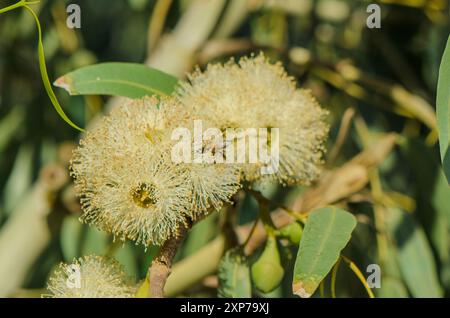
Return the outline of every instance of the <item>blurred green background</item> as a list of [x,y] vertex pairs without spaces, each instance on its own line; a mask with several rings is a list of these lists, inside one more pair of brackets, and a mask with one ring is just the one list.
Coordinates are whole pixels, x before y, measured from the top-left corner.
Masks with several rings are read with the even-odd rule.
[[[328,147],[327,168],[339,168],[383,134],[394,132],[398,134],[396,145],[378,167],[369,167],[369,182],[355,192],[336,201],[357,216],[359,224],[345,253],[363,269],[370,263],[380,264],[382,271],[382,288],[374,291],[380,297],[429,297],[450,295],[450,189],[441,171],[435,123],[434,107],[440,60],[450,31],[449,0],[386,0],[382,1],[306,0],[164,0],[160,1],[146,0],[43,0],[33,7],[39,14],[49,75],[52,80],[82,66],[108,61],[143,62],[182,78],[194,67],[262,51],[274,61],[280,60],[301,87],[310,88],[323,106],[330,111],[331,132]],[[92,253],[114,255],[132,276],[143,279],[155,250],[128,243],[118,248],[111,244],[112,237],[78,222],[79,206],[68,177],[68,159],[80,135],[58,116],[47,97],[40,76],[37,54],[37,33],[33,17],[22,8],[0,15],[0,296],[39,297],[49,274],[57,263]],[[114,103],[110,98],[95,96],[70,96],[61,89],[54,88],[67,115],[82,127]],[[222,218],[217,213],[195,226],[176,258],[181,259],[194,254],[221,231]],[[363,297],[365,292],[348,269],[341,269],[337,284],[339,297]],[[195,296],[216,296],[216,276],[209,276],[184,290],[180,295]],[[248,198],[238,208],[236,224],[244,224],[254,219],[256,212],[255,202]],[[366,28],[367,7],[372,2],[381,6],[381,29]],[[68,29],[66,7],[69,3],[79,4],[81,9],[81,29]],[[267,194],[287,204],[306,189],[268,189]],[[285,284],[268,296],[291,297],[292,274],[287,272]],[[294,248],[285,248],[283,258],[291,271]],[[2,1],[0,5],[4,7],[16,1]]]

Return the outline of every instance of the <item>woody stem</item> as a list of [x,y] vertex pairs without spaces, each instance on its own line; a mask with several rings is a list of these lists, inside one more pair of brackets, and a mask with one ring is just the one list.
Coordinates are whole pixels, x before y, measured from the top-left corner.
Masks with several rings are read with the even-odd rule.
[[164,287],[166,283],[167,279],[171,272],[172,265],[173,259],[179,247],[183,241],[190,226],[180,225],[177,235],[167,240],[161,247],[157,255],[153,260],[148,274],[149,280],[149,297],[158,298],[164,298]]

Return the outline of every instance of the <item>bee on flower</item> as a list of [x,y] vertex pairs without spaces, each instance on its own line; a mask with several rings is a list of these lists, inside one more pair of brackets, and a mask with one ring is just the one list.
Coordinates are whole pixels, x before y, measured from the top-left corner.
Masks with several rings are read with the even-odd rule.
[[[188,81],[182,83],[177,92],[178,100],[197,117],[202,117],[223,131],[229,128],[239,128],[243,129],[254,128],[267,128],[266,148],[270,149],[275,139],[270,133],[272,128],[277,128],[279,132],[276,139],[279,152],[279,166],[274,173],[268,174],[261,173],[261,168],[265,163],[261,161],[257,164],[247,163],[242,165],[243,178],[248,181],[257,181],[263,179],[270,179],[285,184],[308,184],[317,178],[321,170],[322,159],[324,151],[324,143],[328,134],[328,126],[326,122],[327,111],[321,108],[317,102],[308,91],[297,88],[294,79],[288,76],[281,63],[271,64],[264,54],[253,57],[243,58],[238,62],[231,60],[223,65],[219,64],[210,64],[203,73],[198,69],[188,76]],[[245,134],[240,138],[249,138]]]
[[206,166],[172,162],[171,153],[174,142],[171,137],[171,132],[179,125],[187,125],[189,113],[175,99],[167,98],[146,97],[138,100],[129,101],[115,109],[84,136],[75,152],[71,162],[72,175],[75,180],[75,189],[80,197],[83,211],[81,220],[102,230],[111,233],[122,240],[129,239],[145,245],[155,244],[160,245],[169,238],[178,235],[178,227],[190,220],[194,220],[213,209],[218,209],[239,189],[239,173],[234,168],[211,164]]

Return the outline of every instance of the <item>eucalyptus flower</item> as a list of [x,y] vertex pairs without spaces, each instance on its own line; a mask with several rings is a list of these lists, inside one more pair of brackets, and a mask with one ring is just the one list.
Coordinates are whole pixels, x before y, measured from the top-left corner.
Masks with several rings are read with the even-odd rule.
[[[279,132],[277,140],[279,152],[279,166],[273,174],[260,173],[265,164],[262,160],[257,164],[247,163],[242,165],[244,179],[251,181],[270,179],[286,184],[308,184],[319,176],[324,149],[323,145],[328,133],[328,126],[326,122],[327,111],[321,108],[309,91],[297,88],[295,81],[292,77],[288,76],[281,63],[271,64],[264,55],[255,56],[242,58],[237,64],[233,59],[224,64],[210,64],[203,73],[199,68],[188,76],[188,81],[181,84],[177,92],[178,98],[185,107],[198,117],[202,117],[220,129],[224,131],[228,128],[264,128],[268,129],[267,148],[271,148],[271,129],[278,128]],[[249,137],[244,134],[242,138]]]
[[158,107],[158,100],[153,98],[129,102],[115,109],[83,138],[71,161],[72,173],[75,180],[75,188],[80,197],[83,211],[81,220],[118,237],[122,240],[129,239],[145,245],[155,244],[159,245],[172,236],[176,236],[179,225],[184,223],[192,212],[188,209],[191,199],[191,188],[186,181],[188,175],[181,165],[173,164],[168,153],[170,146],[168,139],[169,120],[163,102]]
[[225,202],[230,202],[231,195],[235,194],[240,187],[239,179],[240,175],[240,170],[234,165],[220,164],[214,163],[216,164],[189,164],[185,166],[189,174],[189,179],[193,195],[192,194],[191,207],[195,212],[196,210],[195,217],[200,217],[212,210],[219,210]]
[[134,297],[135,289],[130,280],[124,272],[122,266],[116,261],[110,258],[91,255],[76,259],[70,264],[61,263],[53,273],[49,279],[48,284],[49,295],[43,295],[44,297],[59,298],[130,298]]
[[75,188],[80,197],[83,211],[81,220],[118,237],[122,240],[129,239],[147,246],[151,244],[161,245],[168,238],[178,235],[179,226],[186,223],[188,219],[195,220],[213,209],[219,209],[239,188],[239,172],[235,167],[216,164],[200,164],[189,162],[174,162],[171,154],[176,141],[172,139],[172,133],[176,128],[183,127],[189,131],[190,115],[176,99],[147,97],[142,99],[131,101],[117,107],[84,136],[75,152],[71,162],[72,174],[75,180]]
[[[195,213],[194,217],[200,217],[213,210],[220,210],[224,203],[230,201],[231,196],[239,190],[240,186],[240,169],[239,165],[225,162],[225,143],[220,130],[210,125],[207,121],[191,116],[185,119],[181,132],[176,134],[178,142],[172,148],[175,153],[179,153],[184,152],[185,160],[180,160],[189,177],[187,181],[191,187],[192,191],[191,208]],[[216,134],[207,134],[212,130]],[[201,127],[197,127],[198,123]]]

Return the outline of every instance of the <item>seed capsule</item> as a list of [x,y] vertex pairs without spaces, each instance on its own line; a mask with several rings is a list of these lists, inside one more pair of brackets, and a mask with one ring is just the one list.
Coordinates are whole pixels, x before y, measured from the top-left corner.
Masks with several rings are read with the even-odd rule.
[[255,285],[258,289],[265,293],[267,293],[273,290],[280,285],[284,275],[284,270],[280,263],[280,256],[277,245],[276,238],[273,236],[269,236],[265,248],[263,252],[259,258],[253,265],[251,269],[252,278]]
[[282,228],[278,231],[279,236],[280,236],[287,239],[292,243],[296,245],[300,243],[302,235],[303,230],[301,226],[298,222],[294,222]]

